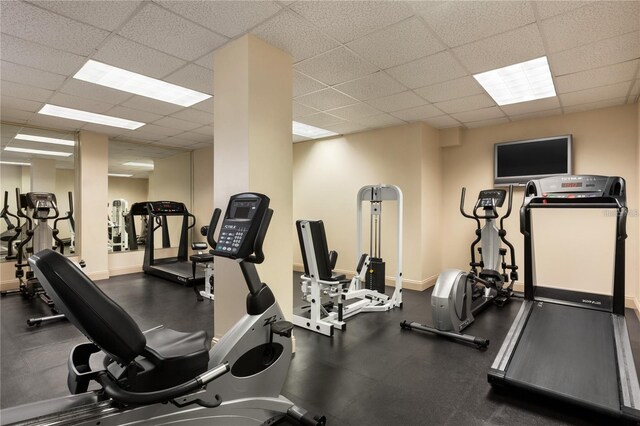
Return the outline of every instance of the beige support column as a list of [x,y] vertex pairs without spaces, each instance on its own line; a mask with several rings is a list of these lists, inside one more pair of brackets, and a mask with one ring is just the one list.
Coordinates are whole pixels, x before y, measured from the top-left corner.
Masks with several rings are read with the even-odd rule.
[[44,192],[55,193],[56,171],[56,162],[52,159],[46,159],[34,158],[30,160],[31,164],[30,171],[30,184],[31,192]]
[[[263,193],[270,197],[274,214],[264,247],[266,261],[257,267],[261,277],[272,289],[286,317],[290,319],[292,311],[292,149],[292,61],[290,55],[250,35],[245,35],[221,49],[214,58],[214,205],[224,210],[231,194],[250,191]],[[219,338],[246,312],[245,305],[247,289],[238,265],[234,262],[219,258],[216,262],[215,311],[215,337]]]
[[76,220],[76,250],[86,263],[85,273],[93,279],[105,279],[109,277],[108,267],[107,232],[106,218],[108,198],[108,136],[86,131],[80,131],[78,141],[76,175],[76,191],[74,203],[77,207]]

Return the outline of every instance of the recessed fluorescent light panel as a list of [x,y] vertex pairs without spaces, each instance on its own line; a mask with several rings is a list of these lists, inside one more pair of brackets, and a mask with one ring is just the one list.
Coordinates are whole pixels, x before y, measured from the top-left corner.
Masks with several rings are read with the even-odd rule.
[[546,56],[539,58],[497,69],[474,75],[474,77],[494,100],[500,106],[524,102],[556,96],[556,92],[554,86],[550,70]]
[[123,163],[123,165],[128,166],[140,167],[144,167],[153,169],[154,168],[154,164],[152,163],[132,162],[125,162],[127,163]]
[[14,139],[32,141],[37,142],[55,144],[69,146],[74,146],[76,141],[65,139],[53,138],[34,135],[22,134],[17,134]]
[[74,78],[146,97],[186,107],[193,105],[211,97],[211,95],[199,92],[126,70],[92,60],[89,60],[74,76]]
[[41,155],[52,156],[69,157],[74,153],[43,150],[31,149],[14,147],[8,146],[10,147],[5,147],[5,151],[25,153],[36,154]]
[[108,176],[113,177],[131,177],[134,175],[130,174],[126,174],[112,173],[108,173]]
[[293,121],[292,126],[292,133],[299,136],[306,137],[311,139],[315,139],[338,135],[338,133],[312,126],[306,124]]
[[145,123],[99,114],[49,104],[45,104],[41,110],[37,113],[53,116],[81,121],[133,130],[137,129],[145,125]]
[[31,163],[21,162],[4,161],[0,161],[0,164],[10,165],[21,166],[31,166]]

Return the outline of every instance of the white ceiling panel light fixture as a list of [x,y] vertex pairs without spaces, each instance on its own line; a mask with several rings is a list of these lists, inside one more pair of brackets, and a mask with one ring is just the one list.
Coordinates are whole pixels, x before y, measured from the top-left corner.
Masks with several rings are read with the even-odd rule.
[[151,169],[155,168],[153,163],[133,162],[127,162],[122,164],[125,166],[142,167],[148,168]]
[[30,141],[45,143],[61,145],[68,146],[75,146],[75,141],[66,139],[54,138],[34,135],[24,134],[17,134],[14,139]]
[[34,154],[49,156],[70,157],[73,153],[69,152],[65,152],[53,151],[33,149],[23,148],[9,146],[4,148],[5,151],[14,152]]
[[31,163],[25,162],[4,161],[0,161],[0,164],[8,165],[23,166],[31,166]]
[[137,129],[145,125],[146,123],[139,122],[106,115],[89,112],[50,104],[45,104],[38,113],[41,114],[81,121],[109,126],[123,128],[133,130]]
[[211,95],[196,91],[123,69],[92,60],[89,60],[74,76],[74,78],[96,84],[146,97],[182,106],[188,107],[212,97]]
[[114,173],[108,173],[108,176],[113,177],[126,177],[126,178],[134,176],[132,175],[134,174],[130,174]]
[[301,136],[312,139],[317,139],[332,136],[337,136],[338,133],[328,130],[305,124],[299,122],[293,121],[292,124],[292,133],[295,135]]
[[482,86],[493,99],[500,106],[524,102],[556,96],[556,93],[546,55],[539,58],[474,75],[473,76]]

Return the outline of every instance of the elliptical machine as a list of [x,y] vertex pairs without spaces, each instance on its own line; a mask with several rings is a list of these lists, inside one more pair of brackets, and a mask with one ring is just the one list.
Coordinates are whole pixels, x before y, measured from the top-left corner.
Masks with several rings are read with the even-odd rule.
[[[48,248],[28,259],[38,278],[73,324],[91,341],[74,347],[69,357],[68,387],[73,395],[41,402],[36,402],[0,411],[0,424],[68,424],[92,426],[131,425],[216,425],[220,426],[261,425],[275,426],[289,420],[307,426],[323,426],[327,419],[309,413],[281,395],[291,359],[291,332],[294,325],[284,320],[283,314],[269,287],[261,281],[256,268],[265,258],[262,248],[272,214],[267,196],[255,193],[244,193],[231,196],[213,255],[235,260],[241,269],[249,292],[246,301],[246,314],[209,350],[210,340],[204,331],[185,333],[158,326],[143,333],[133,319],[66,258]],[[102,368],[94,370],[90,359],[93,354],[101,351],[107,355]],[[99,390],[87,392],[90,382],[98,382]]]
[[[6,260],[11,260],[16,259],[15,251],[19,242],[15,242],[19,238],[22,231],[21,223],[19,217],[9,212],[8,191],[4,191],[4,202],[2,210],[0,212],[0,219],[4,220],[7,228],[7,230],[0,235],[0,239],[2,244],[0,247],[1,252],[0,253]],[[10,218],[15,219],[16,223],[15,225],[12,223]]]
[[[474,344],[480,349],[485,349],[490,344],[488,339],[460,333],[474,321],[476,315],[488,307],[489,302],[502,307],[513,295],[513,285],[518,278],[514,247],[506,238],[507,233],[504,227],[504,220],[510,215],[512,207],[513,186],[509,186],[507,212],[501,217],[496,209],[503,206],[507,193],[505,189],[492,189],[480,191],[471,215],[465,212],[464,207],[466,188],[462,188],[460,207],[460,211],[464,217],[472,219],[476,222],[476,238],[471,245],[471,268],[468,273],[455,269],[447,269],[440,274],[435,285],[431,299],[433,326],[404,321],[400,324],[402,329],[426,331]],[[510,264],[506,263],[507,248],[501,248],[501,241],[509,248]],[[476,260],[476,246],[481,260]],[[495,226],[499,218],[499,227]],[[486,222],[481,226],[481,219]]]

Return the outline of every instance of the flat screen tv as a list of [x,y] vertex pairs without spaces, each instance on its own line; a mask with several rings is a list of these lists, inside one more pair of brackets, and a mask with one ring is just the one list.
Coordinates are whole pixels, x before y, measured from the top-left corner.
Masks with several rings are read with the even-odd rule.
[[567,135],[499,143],[494,145],[494,181],[496,185],[524,184],[530,180],[555,175],[572,174],[572,160],[571,153],[572,135]]

